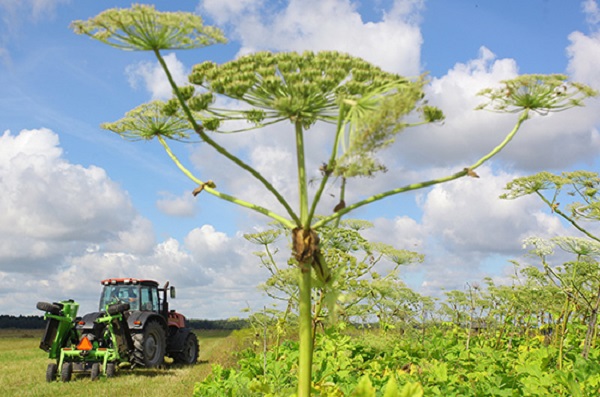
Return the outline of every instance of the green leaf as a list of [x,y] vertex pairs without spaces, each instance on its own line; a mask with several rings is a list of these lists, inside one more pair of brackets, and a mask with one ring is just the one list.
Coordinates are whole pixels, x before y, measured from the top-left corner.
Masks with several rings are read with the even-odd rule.
[[398,395],[400,397],[423,397],[424,393],[424,391],[420,383],[417,382],[413,383],[408,382],[410,383],[406,383]]
[[376,397],[376,391],[372,384],[368,375],[362,377],[357,386],[352,393],[351,396],[356,397]]
[[395,378],[392,376],[386,385],[384,395],[384,397],[397,397],[400,395],[399,392]]

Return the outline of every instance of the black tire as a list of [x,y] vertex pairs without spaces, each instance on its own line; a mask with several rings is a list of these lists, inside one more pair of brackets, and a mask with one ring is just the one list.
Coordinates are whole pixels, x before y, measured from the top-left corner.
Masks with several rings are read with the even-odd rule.
[[51,363],[47,365],[46,377],[46,381],[48,382],[52,382],[56,380],[57,378],[58,365],[55,363]]
[[72,363],[68,362],[67,363],[63,363],[61,370],[61,381],[65,382],[69,382],[71,380],[72,376],[73,368]]
[[111,363],[107,363],[106,368],[106,374],[105,374],[107,378],[111,378],[115,376],[116,374],[116,367],[115,363],[109,362]]
[[98,379],[100,374],[100,363],[96,362],[92,364],[90,374],[91,380],[94,381]]
[[114,304],[109,306],[107,309],[107,313],[112,316],[129,310],[130,308],[130,304],[128,303],[117,303],[119,304]]
[[38,310],[44,311],[53,314],[57,315],[61,312],[61,307],[55,304],[50,303],[46,302],[38,302],[36,306]]
[[198,358],[199,352],[199,348],[197,336],[191,331],[186,338],[184,344],[183,349],[175,358],[175,362],[187,365],[192,365],[196,364]]
[[166,338],[164,329],[157,321],[152,321],[147,324],[142,332],[133,335],[134,347],[135,347],[134,356],[135,363],[148,368],[153,368],[161,366],[163,364],[166,347]]

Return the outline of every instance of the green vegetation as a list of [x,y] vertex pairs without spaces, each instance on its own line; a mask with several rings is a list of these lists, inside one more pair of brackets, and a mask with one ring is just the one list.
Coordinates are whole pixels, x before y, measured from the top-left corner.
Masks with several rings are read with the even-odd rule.
[[[316,333],[313,363],[312,391],[315,395],[328,396],[577,396],[593,397],[600,393],[600,351],[596,346],[597,327],[593,326],[593,337],[589,336],[589,326],[598,306],[581,304],[584,297],[595,297],[600,287],[598,277],[590,277],[590,270],[598,274],[597,250],[594,254],[552,269],[552,273],[545,273],[536,266],[518,266],[512,285],[495,285],[489,278],[480,285],[468,285],[465,291],[447,291],[445,300],[435,307],[426,305],[414,305],[414,299],[392,303],[406,309],[387,316],[384,328],[380,323],[356,325],[338,320]],[[255,346],[238,353],[236,366],[230,367],[214,365],[210,376],[196,385],[194,396],[293,396],[297,380],[298,343],[282,334],[283,324],[295,322],[293,314],[272,313],[256,313],[254,321],[257,336]],[[553,278],[563,279],[564,285],[552,283]]]
[[[475,378],[471,374],[483,360],[473,361],[477,338],[471,336],[475,310],[474,287],[468,293],[469,325],[464,352],[448,359],[439,352],[430,357],[425,342],[427,312],[432,306],[406,291],[392,298],[389,294],[401,285],[392,272],[380,281],[365,261],[351,268],[352,246],[336,250],[334,236],[343,216],[358,208],[375,203],[387,197],[466,177],[477,177],[475,170],[502,150],[535,113],[546,114],[579,106],[595,92],[560,75],[525,75],[503,83],[499,88],[481,91],[481,95],[489,100],[480,109],[516,114],[514,126],[495,147],[472,164],[448,175],[403,186],[387,186],[379,194],[359,196],[356,202],[346,203],[346,192],[351,189],[361,192],[361,183],[351,183],[352,178],[374,176],[387,168],[376,155],[390,146],[406,127],[444,120],[443,111],[427,105],[423,91],[424,77],[410,78],[386,72],[362,59],[336,52],[276,53],[254,53],[221,65],[205,62],[195,66],[189,78],[190,86],[177,86],[161,53],[165,50],[199,48],[226,41],[218,29],[204,26],[200,17],[184,13],[160,13],[151,6],[135,5],[130,9],[108,10],[87,21],[74,21],[75,31],[117,48],[153,52],[173,90],[174,97],[167,102],[153,101],[129,111],[123,119],[102,126],[130,140],[158,140],[174,163],[194,184],[194,196],[204,192],[264,215],[277,223],[285,232],[291,244],[292,277],[275,278],[273,286],[290,296],[290,309],[276,322],[279,328],[271,361],[264,352],[261,366],[254,368],[253,357],[248,355],[249,365],[237,372],[216,368],[215,383],[203,386],[217,395],[246,395],[252,392],[284,394],[297,390],[298,396],[305,397],[314,392],[324,395],[341,395],[355,389],[354,395],[371,396],[385,384],[385,396],[417,396],[422,394],[421,386],[406,381],[419,380],[427,391],[444,395],[474,392],[476,396],[487,392],[475,390],[470,383],[494,379],[498,386],[519,385],[507,368],[505,378],[495,378],[485,371]],[[397,328],[396,313],[402,313],[405,323],[416,306],[421,320],[421,352],[407,356],[425,373],[432,367],[431,381],[448,380],[450,362],[459,373],[446,384],[431,386],[429,379],[410,374],[410,378],[396,376],[399,357],[392,352],[367,353],[365,344],[331,332],[346,322],[328,324],[322,317],[326,313],[332,316],[346,283],[359,292],[353,304],[343,309],[378,310],[379,324],[385,330]],[[294,140],[292,150],[296,155],[298,196],[295,207],[256,169],[218,143],[218,134],[247,131],[282,122]],[[273,208],[265,208],[244,198],[232,196],[218,189],[216,181],[201,179],[184,165],[170,147],[168,141],[190,141],[196,136],[269,192],[279,205]],[[316,122],[331,123],[331,148],[322,164],[306,164],[306,135]],[[393,252],[391,247],[364,246],[360,249],[367,254],[385,255],[398,265],[419,259],[416,253]],[[340,201],[332,213],[318,215],[317,209],[326,189],[338,190]],[[283,343],[282,329],[291,325],[297,330],[298,346]],[[564,347],[568,322],[564,320],[560,335],[559,360],[566,365],[568,358]],[[213,107],[217,95],[237,102],[236,110]],[[311,168],[322,172],[315,189],[309,189],[308,172]],[[389,309],[390,303],[409,296],[413,303],[403,308]],[[232,131],[226,128],[230,121],[246,123],[247,129]],[[398,345],[400,356],[410,349],[410,345]],[[366,286],[362,281],[367,275],[375,281]],[[575,381],[572,372],[564,381],[570,385]],[[444,361],[439,366],[418,359]],[[450,351],[454,345],[438,342]],[[546,369],[549,357],[541,357]],[[276,367],[267,373],[268,362]],[[329,336],[324,339],[317,325]],[[458,389],[455,383],[459,381],[466,383]],[[598,305],[586,305],[591,311]],[[388,349],[398,346],[390,342]],[[446,330],[439,337],[447,338]]]

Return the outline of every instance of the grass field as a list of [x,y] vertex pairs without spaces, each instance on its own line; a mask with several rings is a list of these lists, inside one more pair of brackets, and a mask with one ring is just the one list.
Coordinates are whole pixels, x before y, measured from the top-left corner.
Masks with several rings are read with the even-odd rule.
[[231,359],[229,353],[236,344],[236,337],[230,334],[230,331],[195,331],[200,343],[200,354],[198,364],[190,367],[173,366],[158,370],[143,369],[121,370],[115,378],[107,379],[102,377],[93,383],[88,376],[79,376],[67,383],[58,382],[46,383],[45,378],[46,367],[52,361],[48,359],[47,353],[38,348],[43,330],[0,330],[0,396],[36,396],[120,396],[191,396],[195,382],[202,380],[211,370],[211,364],[216,363],[227,364]]

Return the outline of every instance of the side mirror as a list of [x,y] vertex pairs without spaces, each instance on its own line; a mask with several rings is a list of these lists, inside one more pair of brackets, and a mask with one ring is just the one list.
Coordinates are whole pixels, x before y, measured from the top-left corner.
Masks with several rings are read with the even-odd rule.
[[170,298],[176,298],[176,291],[174,286],[172,286],[169,288]]

